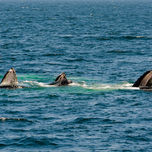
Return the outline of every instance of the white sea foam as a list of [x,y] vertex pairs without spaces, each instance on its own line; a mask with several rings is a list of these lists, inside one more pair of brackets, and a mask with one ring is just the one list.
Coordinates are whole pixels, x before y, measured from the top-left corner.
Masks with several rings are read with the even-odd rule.
[[46,87],[54,87],[50,85],[45,83],[34,81],[26,81],[28,80],[25,81],[23,82],[33,86]]
[[[139,90],[139,88],[133,87],[131,86],[134,84],[126,82],[125,83],[115,84],[86,84],[86,82],[84,81],[80,81],[82,82],[77,83],[79,82],[74,82],[69,85],[70,86],[81,87],[86,89],[95,90],[100,90],[98,91],[103,90]],[[22,83],[27,84],[28,84],[32,86],[45,87],[55,87],[55,86],[40,82],[34,81],[27,81],[27,80]]]
[[136,36],[136,38],[144,38],[144,36]]
[[117,84],[94,84],[90,85],[83,83],[82,84],[78,83],[73,83],[69,85],[74,86],[79,86],[87,89],[96,90],[137,90],[140,88],[132,87],[133,84],[129,83]]
[[80,82],[82,83],[73,82],[70,84],[68,85],[73,86],[86,87],[87,87],[87,83],[86,85],[85,81]]
[[20,121],[21,120],[25,120],[27,119],[19,118],[12,118],[0,117],[1,122],[2,121],[9,120],[15,120]]

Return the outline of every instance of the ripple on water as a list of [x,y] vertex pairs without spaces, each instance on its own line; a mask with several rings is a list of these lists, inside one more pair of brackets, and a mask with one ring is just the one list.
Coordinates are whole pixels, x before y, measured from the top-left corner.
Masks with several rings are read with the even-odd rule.
[[23,118],[12,118],[0,117],[0,121],[4,123],[5,122],[27,122],[32,123],[33,121]]

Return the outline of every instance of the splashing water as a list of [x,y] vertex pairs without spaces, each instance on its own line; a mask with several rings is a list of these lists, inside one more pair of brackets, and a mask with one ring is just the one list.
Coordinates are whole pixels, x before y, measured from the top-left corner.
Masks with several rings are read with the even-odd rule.
[[34,87],[55,87],[53,86],[45,83],[34,81],[30,81],[26,80],[25,82],[24,80],[22,84],[24,84],[22,85],[27,84]]
[[[125,83],[115,84],[88,84],[84,81],[80,82],[74,82],[69,85],[70,86],[76,87],[80,87],[91,90],[103,91],[110,90],[108,91],[113,90],[139,90],[139,88],[133,87],[131,86],[134,84],[126,82]],[[55,87],[57,86],[50,85],[42,82],[32,81],[26,81],[28,80],[22,82],[24,83],[21,84],[25,85],[27,84],[32,87]]]
[[98,84],[88,85],[85,83],[81,84],[77,83],[73,83],[70,85],[74,86],[78,86],[88,89],[94,90],[98,90],[102,91],[103,89],[103,91],[108,90],[138,90],[139,88],[132,87],[132,85],[134,84],[130,83],[126,82],[128,83],[118,84]]

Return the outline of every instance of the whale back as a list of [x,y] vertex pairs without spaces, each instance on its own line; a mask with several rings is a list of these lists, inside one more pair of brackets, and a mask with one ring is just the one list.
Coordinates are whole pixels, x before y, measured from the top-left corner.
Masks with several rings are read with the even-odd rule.
[[2,80],[0,84],[1,87],[17,87],[18,82],[15,69],[13,68],[12,68],[8,71],[7,71]]
[[133,87],[143,87],[148,86],[148,87],[152,86],[152,71],[149,71],[145,72],[142,76],[137,79],[137,80],[133,85]]

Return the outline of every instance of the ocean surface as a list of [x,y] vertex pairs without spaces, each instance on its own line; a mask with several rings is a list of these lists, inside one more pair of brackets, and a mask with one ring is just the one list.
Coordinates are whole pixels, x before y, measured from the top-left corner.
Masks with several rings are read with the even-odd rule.
[[[0,0],[0,80],[11,67],[15,68],[20,85],[27,86],[21,89],[0,89],[0,152],[105,152],[152,152],[152,92],[143,91],[136,88],[131,88],[135,80],[146,71],[152,69],[152,0],[146,0],[80,0],[4,0]],[[52,87],[48,85],[62,72],[66,73],[68,79],[70,79],[74,82],[69,86],[57,87]]]

